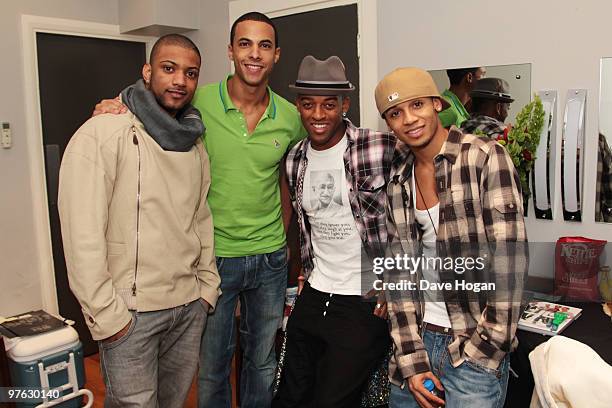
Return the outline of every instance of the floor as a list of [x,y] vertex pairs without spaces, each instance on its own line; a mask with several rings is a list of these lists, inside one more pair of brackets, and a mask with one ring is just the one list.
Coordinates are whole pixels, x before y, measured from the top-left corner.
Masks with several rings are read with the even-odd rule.
[[[99,365],[100,367],[99,357],[98,353],[85,358],[84,362],[86,377],[86,383],[85,388],[89,389],[94,394],[94,400],[92,408],[103,408],[104,404],[105,388],[101,375]],[[193,408],[197,407],[197,395],[195,378],[185,405],[185,408]],[[232,360],[232,373],[230,376],[230,381],[232,385],[232,390],[236,389],[235,382],[235,359]],[[232,407],[237,407],[235,391],[234,390],[232,397],[233,400]]]

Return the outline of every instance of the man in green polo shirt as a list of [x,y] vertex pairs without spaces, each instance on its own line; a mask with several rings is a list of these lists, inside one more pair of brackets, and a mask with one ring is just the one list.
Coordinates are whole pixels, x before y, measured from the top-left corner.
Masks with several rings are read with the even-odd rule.
[[279,163],[288,149],[300,140],[303,131],[295,106],[272,91],[269,87],[263,88],[267,102],[256,126],[250,129],[243,109],[238,108],[227,90],[231,83],[239,80],[238,74],[229,76],[219,83],[210,84],[199,88],[193,102],[200,111],[206,123],[204,138],[206,148],[211,156],[211,171],[213,179],[208,197],[209,204],[213,210],[215,229],[215,248],[217,257],[235,257],[273,252],[285,245],[285,237],[281,214],[279,187]]
[[282,317],[287,279],[287,251],[279,184],[279,165],[286,152],[306,135],[295,106],[272,91],[268,86],[269,76],[280,55],[276,30],[271,20],[261,13],[247,13],[235,21],[231,29],[228,54],[235,67],[235,74],[218,83],[198,88],[193,103],[200,111],[206,127],[204,142],[210,157],[211,179],[208,201],[213,217],[217,265],[221,279],[221,294],[214,312],[209,318],[202,342],[198,394],[199,408],[230,408],[232,399],[229,377],[236,336],[234,315],[238,298],[241,306],[240,341],[244,352],[240,393],[241,407],[269,407],[271,402],[271,386],[276,365],[274,339]]
[[486,75],[486,68],[482,67],[470,67],[472,68],[447,69],[447,75],[449,79],[450,85],[441,95],[451,106],[438,114],[444,128],[448,128],[453,125],[460,127],[462,123],[470,118],[470,116],[466,108],[470,100],[470,93],[478,80]]
[[[212,314],[208,318],[201,345],[198,402],[200,408],[230,408],[232,399],[229,377],[236,338],[234,318],[238,298],[241,305],[240,338],[243,355],[240,396],[242,408],[267,407],[271,404],[271,387],[276,365],[274,342],[282,318],[287,280],[287,257],[285,229],[291,211],[288,199],[287,212],[281,205],[279,181],[287,183],[279,173],[280,164],[286,152],[307,135],[295,106],[272,91],[268,86],[269,76],[280,55],[276,30],[271,20],[261,13],[251,12],[239,17],[231,27],[228,55],[235,67],[235,73],[219,83],[199,87],[192,102],[201,113],[206,128],[203,138],[210,159],[211,183],[207,199],[213,216],[216,260],[221,280],[221,295]],[[96,106],[94,113],[121,113],[126,108],[117,100],[105,100]]]

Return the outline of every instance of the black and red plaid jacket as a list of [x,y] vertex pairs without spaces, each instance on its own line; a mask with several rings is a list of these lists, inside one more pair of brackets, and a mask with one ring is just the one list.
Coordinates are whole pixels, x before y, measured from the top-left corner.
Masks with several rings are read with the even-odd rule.
[[[396,140],[393,134],[355,127],[350,121],[345,119],[347,143],[347,148],[344,154],[344,163],[349,199],[356,226],[366,253],[371,257],[381,256],[388,239],[386,213],[386,187],[390,176]],[[310,225],[302,207],[304,178],[308,164],[306,153],[310,145],[309,139],[306,138],[293,147],[286,157],[286,169],[291,201],[297,216],[297,220],[300,230],[299,234],[302,264],[306,280],[313,269],[313,251],[310,233]]]

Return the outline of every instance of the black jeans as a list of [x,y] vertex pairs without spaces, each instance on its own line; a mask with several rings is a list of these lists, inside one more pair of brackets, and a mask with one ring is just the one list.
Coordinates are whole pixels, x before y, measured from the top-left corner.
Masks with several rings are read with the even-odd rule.
[[313,289],[307,282],[298,298],[287,327],[286,357],[279,390],[271,407],[278,408],[284,407],[349,408],[359,407],[363,391],[370,375],[378,366],[388,350],[390,339],[387,321],[373,315],[375,302],[366,301],[360,296],[332,295]]

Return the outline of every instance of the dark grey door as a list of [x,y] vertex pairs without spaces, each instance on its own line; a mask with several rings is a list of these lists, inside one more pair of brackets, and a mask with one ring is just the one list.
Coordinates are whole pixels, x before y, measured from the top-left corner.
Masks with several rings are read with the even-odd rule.
[[356,126],[360,124],[359,105],[359,65],[357,44],[358,28],[357,4],[344,6],[340,6],[280,17],[273,19],[278,31],[281,54],[279,62],[274,69],[270,82],[272,89],[290,101],[294,102],[294,94],[289,91],[288,85],[295,81],[300,63],[304,56],[311,55],[319,59],[325,59],[333,55],[340,57],[344,63],[348,78],[357,88],[351,96],[351,107],[347,115]]
[[64,150],[72,135],[90,116],[96,103],[101,99],[114,97],[126,86],[134,82],[140,77],[142,67],[146,59],[146,47],[145,43],[44,33],[37,33],[37,52],[42,126],[50,222],[57,294],[60,314],[76,322],[75,327],[84,345],[84,351],[86,355],[97,352],[97,347],[91,337],[83,318],[79,304],[69,288],[66,271],[57,206],[57,195],[59,167]]

